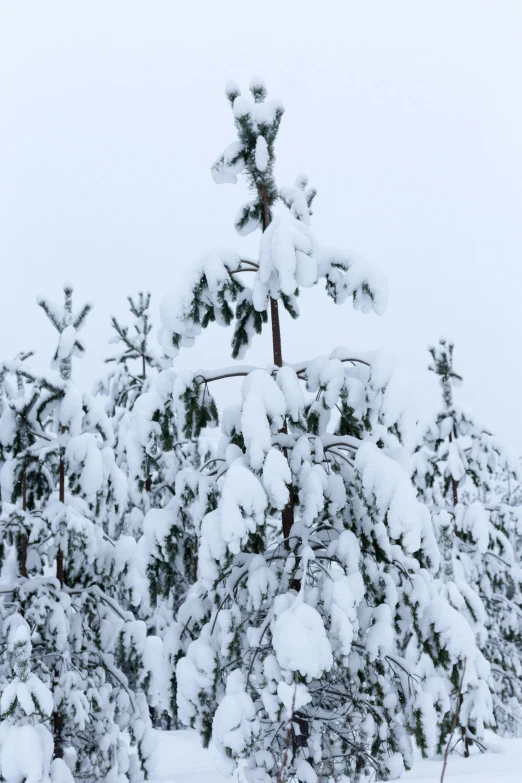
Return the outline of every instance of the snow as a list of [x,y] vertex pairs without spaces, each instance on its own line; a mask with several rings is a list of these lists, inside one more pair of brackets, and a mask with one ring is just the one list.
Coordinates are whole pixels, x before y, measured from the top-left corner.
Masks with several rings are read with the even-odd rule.
[[276,597],[274,604],[276,619],[273,624],[273,644],[278,662],[282,668],[294,672],[298,672],[304,677],[314,678],[319,677],[322,673],[331,669],[333,662],[331,647],[320,614],[311,606],[303,602],[301,596],[295,597],[287,593]]
[[271,571],[262,555],[254,555],[251,560],[249,566],[249,574],[247,582],[247,586],[249,594],[252,600],[253,609],[259,609],[264,597],[270,595],[274,595],[277,593],[278,583],[276,575]]
[[235,118],[240,120],[248,116],[254,127],[261,128],[259,126],[272,125],[278,113],[284,110],[283,104],[279,100],[274,99],[260,103],[254,103],[239,95],[234,101],[233,108]]
[[[387,282],[370,264],[320,246],[309,226],[314,192],[303,175],[279,193],[287,209],[274,208],[273,143],[283,109],[277,101],[263,102],[267,90],[258,78],[250,84],[254,104],[227,85],[240,139],[227,147],[211,169],[216,183],[234,183],[245,168],[256,199],[243,206],[236,227],[244,234],[263,224],[257,265],[228,250],[209,250],[162,303],[160,340],[168,360],[151,360],[131,341],[129,358],[144,358],[143,376],[115,419],[116,433],[109,420],[120,405],[115,399],[131,378],[126,366],[104,386],[112,397],[109,415],[71,382],[72,356],[84,350],[76,337],[84,316],[73,318],[68,288],[63,311],[42,303],[60,336],[55,358],[60,366],[55,388],[40,382],[49,439],[34,433],[35,451],[51,448],[60,456],[45,463],[52,480],[28,539],[30,575],[19,580],[15,596],[38,643],[72,664],[50,685],[29,671],[30,635],[23,625],[15,630],[15,677],[1,684],[0,773],[7,783],[71,783],[63,763],[50,767],[49,739],[43,724],[58,703],[71,733],[86,734],[106,767],[92,779],[124,779],[139,755],[128,755],[122,733],[126,731],[146,762],[152,744],[147,703],[159,712],[169,704],[174,664],[179,718],[213,740],[216,769],[226,776],[237,770],[252,783],[268,783],[287,760],[284,719],[293,713],[303,742],[292,758],[292,776],[304,783],[317,783],[318,765],[334,758],[346,781],[363,770],[384,780],[399,778],[412,760],[411,734],[431,754],[448,724],[460,671],[462,682],[458,730],[482,741],[485,726],[494,725],[490,670],[484,607],[474,587],[481,573],[496,586],[494,569],[480,570],[480,554],[487,554],[493,527],[487,507],[464,494],[469,459],[477,464],[477,474],[496,471],[504,458],[498,443],[486,430],[477,435],[471,414],[463,408],[434,421],[427,440],[454,437],[436,459],[424,454],[421,465],[433,468],[420,487],[432,486],[435,468],[458,484],[460,502],[434,519],[444,552],[442,573],[438,575],[438,550],[429,509],[419,501],[411,481],[402,391],[393,380],[391,361],[381,353],[363,361],[344,348],[296,366],[241,367],[229,375],[244,376],[240,407],[232,406],[222,419],[222,437],[216,452],[182,471],[175,449],[192,447],[202,428],[220,423],[208,382],[223,377],[223,369],[202,375],[176,369],[171,361],[213,321],[224,327],[236,319],[234,359],[266,319],[269,297],[277,298],[295,318],[299,288],[315,286],[324,277],[327,292],[339,305],[350,297],[356,310],[385,312]],[[8,407],[0,427],[7,458],[27,470],[14,438],[21,429],[11,391],[4,392]],[[89,652],[110,676],[87,691]],[[67,583],[51,575],[57,547],[65,557]],[[501,529],[492,542],[499,550],[519,553]],[[466,533],[466,548],[447,543],[453,529]],[[138,337],[147,337],[146,302],[139,315]],[[5,494],[19,479],[7,461]],[[124,514],[130,497],[136,524],[130,532]],[[252,290],[240,281],[245,268],[256,273]],[[449,411],[447,373],[438,370]],[[145,380],[145,359],[158,373]],[[518,632],[514,612],[504,624]],[[175,757],[168,775],[180,771]],[[292,514],[281,514],[291,498]]]
[[49,780],[47,773],[51,760],[53,747],[52,735],[43,725],[31,726],[14,726],[7,720],[0,725],[0,765],[3,779],[11,783],[44,783]]
[[298,220],[310,226],[311,210],[307,199],[311,192],[306,190],[308,182],[306,175],[302,174],[297,177],[294,187],[284,187],[280,189],[280,196],[289,209],[291,214]]
[[402,536],[404,545],[409,552],[416,552],[420,545],[420,536],[422,520],[430,517],[427,510],[416,498],[416,494],[405,472],[399,464],[387,456],[373,444],[366,442],[359,448],[356,459],[356,466],[361,473],[364,491],[375,498],[377,508],[382,517],[386,514],[391,536],[398,539]]
[[85,432],[70,439],[66,448],[66,459],[73,473],[79,473],[79,482],[82,490],[86,496],[91,496],[96,494],[101,488],[103,480],[103,462],[96,438],[90,433]]
[[240,545],[244,540],[249,532],[254,532],[257,525],[264,523],[264,513],[266,506],[266,496],[257,477],[241,465],[235,464],[230,467],[225,480],[220,507],[221,519],[221,530],[223,538],[231,552],[236,553],[240,551]]
[[336,303],[341,304],[349,297],[353,298],[354,309],[367,313],[372,310],[380,316],[386,311],[388,299],[388,284],[385,276],[372,265],[364,260],[351,258],[346,252],[340,250],[321,248],[321,262],[319,268],[319,276],[327,277],[327,291],[334,299]]
[[464,521],[463,528],[470,532],[474,540],[477,544],[478,551],[482,554],[486,551],[488,547],[490,531],[489,521],[486,511],[483,506],[479,501],[475,501],[467,508],[464,517]]
[[256,212],[257,200],[250,200],[242,204],[236,215],[234,223],[236,230],[240,236],[247,236],[261,227],[261,223],[258,217],[256,217]]
[[206,279],[208,290],[208,297],[207,306],[213,306],[216,310],[216,319],[218,323],[222,323],[219,314],[222,303],[219,298],[221,287],[226,285],[229,280],[229,270],[237,269],[240,264],[240,256],[233,251],[220,249],[211,251],[203,255],[199,262],[188,268],[178,281],[174,290],[165,295],[160,306],[160,313],[163,326],[159,334],[159,339],[166,355],[173,358],[177,355],[178,351],[177,345],[172,343],[173,334],[182,346],[191,346],[201,330],[201,325],[193,320],[193,307],[194,291],[198,286],[202,277]]
[[261,238],[259,254],[259,269],[254,286],[254,306],[259,310],[265,309],[265,291],[270,290],[272,296],[280,291],[288,296],[293,296],[297,286],[309,287],[317,283],[318,251],[317,242],[306,225],[292,217],[288,212],[283,212],[274,219]]
[[268,453],[263,468],[263,484],[268,496],[270,502],[273,507],[281,510],[286,506],[289,496],[289,492],[287,486],[291,481],[291,474],[286,457],[277,449],[271,448]]
[[[229,674],[227,679],[226,692],[215,712],[213,723],[213,738],[217,746],[229,751],[234,754],[239,754],[254,741],[259,730],[259,724],[254,703],[246,691],[246,682],[244,674],[237,668]],[[236,765],[230,760],[230,768],[225,759],[225,752],[220,759],[221,768],[225,774],[230,770],[232,773]]]
[[255,156],[255,161],[256,167],[259,172],[263,172],[267,169],[269,161],[268,145],[265,139],[262,135],[258,135],[256,143]]
[[[158,756],[156,769],[151,783],[222,783],[223,778],[216,769],[214,762],[216,751],[213,747],[203,749],[196,731],[155,732],[158,738]],[[520,783],[520,771],[522,767],[522,740],[504,740],[487,731],[486,740],[488,749],[486,753],[472,752],[471,758],[466,759],[456,754],[451,755],[448,762],[444,783]],[[442,767],[442,759],[424,760],[416,758],[413,768],[404,774],[400,779],[406,783],[439,783]]]
[[58,346],[57,355],[59,360],[64,360],[70,356],[74,348],[77,337],[77,332],[74,326],[70,324],[61,332]]
[[300,709],[311,701],[311,696],[306,686],[301,683],[293,684],[289,685],[284,682],[279,682],[277,689],[277,694],[279,698],[284,705],[286,710],[286,717],[289,718]]
[[241,422],[245,443],[252,467],[258,469],[262,467],[265,455],[271,450],[271,432],[282,427],[284,416],[286,412],[286,405],[284,396],[274,379],[267,372],[260,370],[255,370],[248,375],[242,385],[242,405]]
[[68,384],[66,388],[65,393],[60,406],[60,425],[69,430],[70,434],[74,436],[80,434],[81,430],[83,411],[83,398],[80,390],[73,384]]
[[57,758],[51,763],[50,773],[51,783],[73,783],[74,779],[64,759]]
[[212,651],[206,639],[199,638],[192,642],[188,649],[186,657],[180,659],[177,665],[176,672],[178,683],[178,707],[181,720],[188,722],[196,714],[200,693],[212,684],[216,662]]
[[228,145],[222,154],[216,161],[211,168],[211,173],[216,184],[222,184],[226,183],[237,184],[237,175],[243,170],[245,163],[243,156],[241,154],[243,148],[241,142],[237,141]]

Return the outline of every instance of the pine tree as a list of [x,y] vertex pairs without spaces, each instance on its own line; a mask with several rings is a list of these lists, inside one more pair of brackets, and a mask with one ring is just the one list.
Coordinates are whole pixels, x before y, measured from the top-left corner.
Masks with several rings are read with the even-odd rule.
[[12,548],[15,554],[21,576],[27,577],[27,557],[29,536],[33,528],[31,516],[27,514],[27,509],[34,509],[37,499],[48,490],[47,477],[39,468],[37,460],[30,450],[36,441],[38,433],[42,434],[36,418],[35,408],[39,395],[35,377],[27,368],[27,360],[34,354],[30,352],[19,354],[12,362],[5,362],[0,372],[0,445],[1,453],[0,482],[0,499],[5,495],[7,500],[19,501],[13,506],[6,502],[1,507],[1,517],[6,528],[0,547],[0,563],[3,561],[7,546]]
[[128,297],[129,306],[133,321],[131,327],[121,324],[113,315],[111,322],[114,333],[109,341],[120,349],[105,361],[112,366],[110,372],[97,382],[95,393],[109,396],[105,408],[114,432],[114,450],[117,464],[127,478],[126,487],[129,493],[128,504],[125,514],[118,517],[121,529],[115,529],[115,519],[107,519],[104,523],[109,534],[116,537],[122,533],[138,537],[142,534],[143,514],[150,506],[150,495],[152,488],[152,478],[148,474],[143,487],[139,488],[136,481],[129,484],[129,469],[127,455],[127,439],[131,437],[132,411],[137,399],[148,389],[151,379],[161,367],[161,360],[150,344],[149,336],[152,329],[150,317],[150,294],[140,292],[137,298]]
[[173,496],[176,475],[185,464],[199,464],[209,458],[208,445],[199,439],[189,440],[180,437],[176,420],[165,400],[157,393],[155,381],[165,362],[151,345],[149,337],[152,330],[150,310],[150,294],[139,293],[137,298],[128,297],[131,313],[134,318],[132,328],[122,325],[114,316],[111,321],[115,333],[109,342],[120,346],[120,350],[105,361],[113,365],[110,373],[97,383],[96,393],[108,395],[106,411],[114,429],[117,464],[126,475],[129,494],[129,504],[121,532],[139,538],[143,532],[143,518],[150,508],[163,508]]
[[[149,669],[158,640],[147,638],[145,625],[119,606],[114,596],[121,593],[123,583],[133,590],[131,560],[136,556],[127,539],[112,541],[100,523],[104,504],[112,503],[116,472],[110,424],[101,406],[76,386],[72,371],[73,357],[85,353],[78,334],[91,307],[85,306],[78,313],[73,310],[71,286],[65,285],[63,308],[41,299],[40,304],[58,333],[58,344],[53,361],[54,375],[43,378],[24,370],[25,392],[22,384],[17,395],[11,396],[2,414],[1,438],[8,456],[2,470],[2,520],[6,530],[18,519],[26,542],[25,560],[20,558],[20,571],[3,590],[10,598],[2,606],[3,634],[13,621],[13,612],[22,614],[29,626],[36,653],[36,674],[52,692],[53,706],[51,721],[55,759],[64,759],[78,780],[90,776],[102,781],[117,774],[121,780],[139,781],[147,771],[151,739],[145,692],[155,673]],[[113,659],[118,644],[125,644],[128,658],[139,673],[134,693]],[[126,731],[138,753],[129,753]],[[4,671],[7,665],[4,651],[1,664]]]
[[[238,365],[224,370],[177,373],[173,368],[160,374],[157,386],[176,412],[185,438],[195,438],[206,426],[221,424],[221,440],[215,457],[189,483],[180,481],[169,507],[146,520],[145,544],[155,587],[184,574],[180,554],[187,519],[200,537],[197,577],[178,612],[171,652],[176,668],[177,703],[181,720],[199,730],[205,743],[213,739],[223,771],[230,774],[241,759],[247,760],[246,777],[252,783],[288,777],[311,783],[320,777],[357,780],[370,773],[383,780],[398,776],[411,762],[411,737],[414,733],[424,753],[436,746],[437,725],[449,711],[450,676],[466,654],[470,684],[479,679],[477,652],[472,634],[461,639],[453,633],[461,618],[438,592],[431,572],[438,568],[438,551],[427,510],[419,503],[403,466],[403,416],[395,403],[390,367],[379,354],[364,355],[341,347],[314,359],[291,363],[283,360],[280,306],[297,319],[299,289],[324,281],[327,294],[339,305],[351,297],[356,310],[384,312],[387,285],[375,269],[341,251],[325,250],[310,231],[310,218],[315,192],[301,174],[294,187],[278,189],[274,175],[275,143],[284,109],[279,101],[268,101],[264,83],[257,79],[249,86],[253,101],[243,98],[236,84],[226,86],[238,136],[211,168],[216,182],[235,182],[242,172],[253,196],[240,210],[235,226],[241,235],[261,229],[259,258],[253,261],[226,249],[207,253],[194,268],[186,283],[163,302],[161,341],[166,355],[173,358],[212,322],[232,327],[232,357],[242,358],[253,337],[271,323],[272,357],[266,368]],[[243,376],[240,402],[219,413],[210,389],[218,379]],[[432,664],[430,676],[419,682],[420,651]],[[243,281],[249,272],[255,277],[251,288]],[[406,653],[402,651],[406,628],[410,629]]]
[[[156,381],[164,363],[148,339],[152,329],[150,310],[150,294],[140,293],[137,298],[127,297],[134,320],[131,328],[121,325],[116,318],[112,318],[114,333],[111,342],[121,349],[107,361],[113,365],[110,374],[99,382],[96,392],[108,395],[106,411],[115,432],[115,449],[117,466],[125,474],[128,499],[125,514],[108,517],[104,527],[113,536],[131,535],[137,538],[143,535],[145,514],[153,517],[156,509],[163,511],[173,497],[179,473],[189,474],[210,458],[209,445],[203,438],[189,439],[180,436],[177,419],[166,398],[157,389]],[[130,597],[134,614],[146,623],[149,633],[163,638],[168,634],[173,612],[179,605],[180,597],[171,578],[168,587],[148,590],[147,580],[136,572],[133,581],[140,584]],[[171,727],[169,687],[164,687],[160,678],[149,686],[155,690],[155,707],[151,713],[156,728]],[[189,581],[183,583],[183,593],[195,579],[195,567],[191,563],[197,549],[194,532],[186,526],[184,533],[184,556]],[[124,647],[119,650],[121,666],[133,684],[138,672],[129,669],[127,652]],[[107,511],[113,515],[114,505],[108,504]],[[148,570],[151,575],[156,569],[151,562]],[[119,600],[124,603],[124,594]]]
[[[128,300],[131,313],[134,317],[133,329],[129,332],[129,327],[121,325],[115,317],[111,318],[111,323],[116,333],[112,340],[114,344],[122,342],[123,351],[118,355],[110,358],[107,362],[115,362],[119,369],[123,368],[131,377],[131,384],[125,383],[122,390],[123,397],[114,399],[116,405],[127,405],[126,399],[129,395],[135,399],[141,393],[143,384],[147,376],[147,369],[160,369],[161,363],[149,344],[149,337],[152,327],[150,320],[150,293],[139,292],[137,300],[129,296]],[[132,373],[128,363],[134,360],[138,361],[140,371],[138,375]]]
[[20,615],[13,615],[7,642],[8,651],[12,656],[12,663],[15,676],[3,690],[0,705],[0,778],[7,783],[19,783],[20,779],[33,783],[72,783],[72,776],[62,759],[56,759],[51,763],[53,752],[53,739],[48,727],[53,709],[53,698],[50,690],[31,670],[30,660],[32,647],[29,628]]
[[522,531],[520,507],[520,497],[516,497],[520,476],[520,466],[510,459],[499,471],[493,484],[485,493],[485,508],[490,520],[489,545],[482,560],[479,587],[486,611],[488,636],[484,652],[491,665],[494,682],[494,707],[497,731],[505,736],[522,736]]
[[[422,434],[415,458],[414,479],[424,500],[432,511],[443,559],[440,574],[448,599],[466,618],[486,659],[491,664],[494,717],[497,727],[503,731],[512,731],[520,715],[520,689],[517,681],[520,671],[521,571],[513,544],[513,535],[517,535],[506,507],[495,498],[495,484],[499,471],[514,478],[518,469],[515,462],[501,441],[479,425],[471,411],[456,404],[454,400],[454,387],[461,384],[463,378],[453,369],[453,344],[441,339],[438,346],[430,348],[432,362],[429,369],[439,377],[442,391],[443,407]],[[459,716],[466,755],[469,742],[469,723],[473,710],[464,697]]]

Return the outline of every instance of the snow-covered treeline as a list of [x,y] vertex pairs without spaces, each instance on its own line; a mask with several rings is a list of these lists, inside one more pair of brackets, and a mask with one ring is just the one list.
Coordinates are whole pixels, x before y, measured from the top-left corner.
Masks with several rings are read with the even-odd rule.
[[[0,777],[8,783],[84,780],[137,783],[154,769],[154,728],[194,727],[205,745],[213,742],[220,771],[229,776],[240,766],[248,783],[386,780],[397,778],[412,765],[414,744],[425,757],[442,753],[455,727],[451,748],[467,756],[491,726],[506,735],[522,735],[522,664],[521,479],[518,460],[453,397],[460,378],[453,368],[453,345],[443,340],[432,350],[432,369],[442,384],[442,409],[425,428],[418,428],[404,405],[390,360],[379,351],[361,354],[356,345],[336,345],[326,332],[321,356],[287,358],[280,309],[299,319],[299,289],[313,287],[336,303],[381,316],[387,308],[387,282],[377,269],[316,237],[311,227],[315,190],[301,173],[290,187],[275,181],[275,149],[284,107],[269,98],[263,81],[255,78],[246,98],[235,84],[226,85],[236,136],[211,167],[215,183],[246,181],[251,195],[234,220],[240,237],[256,231],[260,242],[254,259],[235,249],[207,250],[161,302],[159,342],[154,338],[150,294],[129,297],[130,326],[113,319],[107,370],[87,391],[76,385],[74,367],[85,351],[80,332],[92,307],[74,308],[72,285],[65,284],[63,304],[38,302],[58,336],[48,375],[35,373],[30,352],[0,364],[0,690]],[[235,364],[211,372],[198,368],[197,345],[210,323],[219,323]],[[260,367],[243,363],[253,338],[266,330],[273,348]],[[212,390],[228,377],[241,378],[236,399],[220,410]],[[194,371],[178,371],[175,358],[192,348]]]

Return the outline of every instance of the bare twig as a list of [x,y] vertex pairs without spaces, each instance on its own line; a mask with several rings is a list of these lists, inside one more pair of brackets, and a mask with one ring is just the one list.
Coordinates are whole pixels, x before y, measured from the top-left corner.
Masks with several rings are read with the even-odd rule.
[[282,763],[277,775],[276,783],[286,783],[286,775],[291,759],[291,755],[290,750],[292,746],[293,730],[293,722],[295,710],[295,705],[297,686],[295,687],[292,702],[292,706],[288,721],[287,730],[285,738],[285,745]]
[[451,731],[445,751],[442,771],[440,781],[440,783],[444,783],[444,778],[451,745],[459,714],[462,700],[462,690],[466,666],[466,658],[464,658],[463,667],[457,698],[455,711],[452,722]]

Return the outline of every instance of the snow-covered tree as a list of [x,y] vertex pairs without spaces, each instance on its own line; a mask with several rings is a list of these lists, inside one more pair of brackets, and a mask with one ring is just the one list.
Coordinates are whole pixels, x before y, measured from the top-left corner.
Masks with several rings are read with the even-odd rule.
[[[442,391],[443,408],[425,428],[415,455],[414,479],[422,497],[431,509],[443,558],[440,576],[446,587],[447,598],[467,619],[487,660],[491,664],[494,714],[497,727],[504,732],[520,731],[522,689],[519,684],[521,669],[522,574],[516,540],[520,535],[509,509],[496,493],[499,472],[514,479],[518,470],[516,462],[501,441],[481,426],[468,408],[457,405],[454,400],[454,388],[463,381],[453,366],[453,344],[441,339],[438,346],[429,349],[433,360],[429,369],[439,377]],[[459,716],[464,739],[469,720],[465,697]]]
[[110,372],[98,382],[95,392],[109,396],[105,408],[115,434],[115,450],[118,465],[126,475],[129,493],[128,512],[124,515],[123,532],[139,538],[143,531],[143,517],[150,508],[163,508],[173,495],[176,474],[186,463],[198,465],[209,457],[208,444],[196,439],[190,441],[180,436],[178,424],[172,411],[155,390],[154,381],[165,362],[149,340],[152,327],[150,311],[150,294],[140,293],[137,298],[128,297],[131,313],[134,319],[132,328],[122,325],[114,316],[111,322],[114,332],[110,342],[119,346],[118,352],[106,360],[112,365]]
[[28,625],[20,615],[16,614],[12,616],[7,643],[7,648],[12,657],[12,666],[15,676],[3,690],[0,702],[0,778],[7,783],[19,783],[24,780],[30,783],[72,783],[73,778],[63,759],[53,759],[53,739],[49,728],[50,720],[53,710],[53,697],[51,691],[31,670],[31,650],[30,631]]
[[[176,478],[182,469],[189,473],[210,458],[209,444],[204,438],[190,439],[181,435],[175,413],[167,398],[157,391],[155,379],[165,363],[149,339],[152,328],[150,309],[150,295],[140,293],[137,298],[128,297],[133,321],[132,327],[124,326],[115,318],[111,319],[114,332],[111,342],[120,348],[109,360],[112,371],[98,383],[96,392],[109,396],[105,408],[115,433],[115,450],[117,466],[125,476],[128,498],[125,514],[114,514],[114,505],[108,504],[105,528],[112,536],[130,535],[138,538],[143,535],[145,514],[164,508],[174,495]],[[160,580],[153,578],[158,569],[152,560],[147,565],[150,581],[141,576],[143,582],[130,596],[134,613],[145,622],[150,633],[163,638],[171,625],[172,614],[177,609],[182,595],[194,580],[197,545],[194,531],[186,524],[183,537],[183,554],[187,579],[178,590],[174,587],[180,582],[168,574],[168,586],[156,587]],[[152,714],[156,727],[169,726],[170,696],[168,687],[165,693],[157,693],[157,705]],[[132,683],[138,672],[130,670],[126,649],[120,649],[122,667]],[[141,577],[136,573],[136,584]]]
[[[85,352],[78,333],[90,308],[73,311],[71,286],[65,285],[64,305],[60,308],[43,299],[40,304],[58,332],[58,346],[53,359],[53,375],[41,377],[23,370],[29,388],[11,396],[1,415],[1,437],[7,459],[2,469],[2,521],[6,530],[18,519],[26,538],[26,552],[19,571],[1,591],[9,598],[1,606],[2,634],[5,638],[15,613],[20,613],[28,624],[36,654],[34,672],[52,693],[53,705],[51,721],[55,759],[64,759],[76,778],[140,780],[146,771],[152,743],[145,692],[154,704],[154,683],[159,667],[156,653],[159,640],[147,636],[146,627],[114,599],[125,583],[131,592],[136,543],[131,537],[111,540],[100,523],[105,503],[115,503],[115,487],[119,487],[119,514],[126,510],[126,497],[114,458],[110,424],[102,408],[91,395],[83,393],[73,381],[72,358]],[[139,672],[134,693],[114,659],[118,644],[126,645],[127,657]],[[1,671],[7,671],[7,650],[2,650]],[[129,752],[128,733],[136,752]]]
[[30,352],[20,354],[12,361],[4,363],[0,371],[0,448],[2,457],[0,471],[0,498],[19,502],[0,504],[0,514],[5,530],[0,547],[2,561],[9,543],[17,561],[20,575],[27,577],[27,564],[28,542],[32,527],[31,516],[25,512],[34,510],[39,498],[49,490],[46,474],[40,470],[37,460],[31,450],[41,429],[37,421],[35,407],[40,395],[35,376],[28,369],[27,360],[34,354]]
[[491,664],[494,681],[494,705],[497,730],[507,736],[522,736],[522,516],[520,502],[509,492],[509,484],[514,483],[513,469],[519,468],[511,463],[511,467],[504,467],[492,491],[486,493],[485,508],[490,520],[489,545],[480,563],[482,569],[479,587],[486,611],[488,636],[484,652]]
[[[339,305],[351,298],[356,310],[383,312],[386,305],[386,282],[370,265],[318,243],[309,226],[315,192],[301,174],[293,187],[278,189],[274,175],[275,143],[284,108],[279,101],[268,100],[264,83],[258,78],[250,85],[251,101],[232,83],[226,90],[233,111],[237,136],[211,168],[216,182],[235,182],[242,172],[253,196],[240,210],[235,225],[241,235],[260,229],[259,257],[254,260],[229,250],[208,251],[162,306],[161,341],[166,355],[173,358],[212,322],[232,328],[232,357],[243,357],[255,333],[263,332],[270,320],[273,353],[265,367],[239,365],[214,371],[178,372],[172,368],[159,373],[155,391],[175,410],[185,438],[195,438],[206,427],[220,423],[222,436],[215,457],[196,474],[178,474],[174,498],[166,508],[149,513],[141,545],[152,566],[156,589],[184,572],[180,558],[187,519],[200,538],[196,581],[178,612],[170,651],[176,667],[177,704],[182,721],[197,728],[207,744],[212,738],[222,770],[229,775],[243,759],[247,781],[264,783],[283,775],[309,783],[321,777],[355,781],[372,773],[380,779],[396,778],[411,761],[411,734],[426,753],[438,743],[437,726],[451,707],[452,676],[467,655],[465,690],[478,687],[482,663],[472,633],[458,634],[460,616],[439,593],[431,572],[438,568],[438,550],[427,509],[419,502],[404,466],[403,430],[407,424],[388,362],[378,354],[366,355],[341,347],[317,357],[291,363],[284,361],[280,306],[297,319],[299,289],[323,281],[328,295]],[[240,400],[219,413],[210,388],[223,377],[243,377]],[[476,705],[475,723],[478,732],[485,717]],[[244,279],[249,272],[255,277],[251,288]]]
[[[109,342],[118,347],[117,351],[105,361],[110,365],[110,371],[97,382],[94,393],[108,396],[105,409],[114,433],[114,451],[117,465],[126,477],[126,485],[128,492],[128,506],[123,515],[119,514],[117,518],[119,525],[111,516],[103,522],[110,535],[117,536],[123,533],[139,537],[142,532],[143,514],[151,506],[152,476],[150,471],[140,487],[138,481],[129,482],[129,471],[126,442],[131,435],[132,411],[137,399],[148,389],[151,379],[161,367],[160,358],[151,344],[150,337],[152,326],[150,315],[150,294],[140,293],[137,298],[128,297],[129,307],[133,320],[131,327],[121,324],[114,315],[111,320],[113,334]],[[164,502],[166,497],[162,496],[158,501]]]

